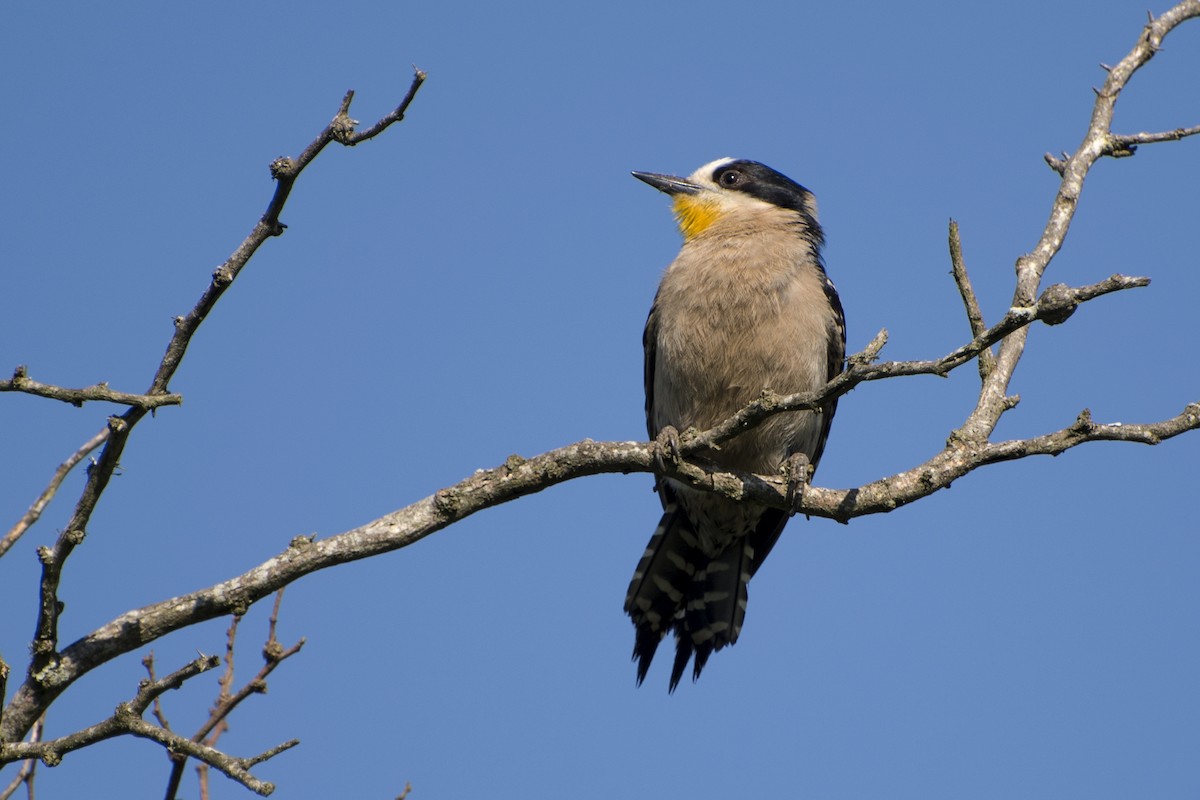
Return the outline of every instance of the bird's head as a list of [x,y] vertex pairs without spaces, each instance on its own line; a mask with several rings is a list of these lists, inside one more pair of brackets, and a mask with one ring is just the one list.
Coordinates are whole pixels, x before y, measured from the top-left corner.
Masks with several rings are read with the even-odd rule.
[[647,172],[632,172],[635,177],[671,196],[676,217],[686,242],[701,235],[719,221],[757,218],[769,209],[780,209],[791,213],[782,219],[801,223],[810,235],[820,236],[815,198],[806,188],[766,165],[752,160],[722,158],[704,165],[686,178]]

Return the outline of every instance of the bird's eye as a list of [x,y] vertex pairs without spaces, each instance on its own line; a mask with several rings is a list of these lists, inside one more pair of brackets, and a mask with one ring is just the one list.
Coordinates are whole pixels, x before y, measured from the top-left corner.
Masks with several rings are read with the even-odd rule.
[[744,176],[738,170],[725,170],[719,177],[720,184],[727,187],[735,187],[742,183]]

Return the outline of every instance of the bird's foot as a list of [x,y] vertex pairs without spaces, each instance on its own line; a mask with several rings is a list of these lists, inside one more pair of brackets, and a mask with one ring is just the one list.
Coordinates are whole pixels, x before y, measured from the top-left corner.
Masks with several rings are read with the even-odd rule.
[[676,467],[682,459],[681,452],[681,442],[679,432],[675,427],[668,425],[661,429],[655,439],[655,462],[659,471],[663,472]]
[[804,489],[809,483],[813,470],[811,463],[807,455],[803,453],[794,453],[787,458],[782,466],[781,471],[787,483],[786,490],[786,498],[789,516],[799,512],[802,503]]

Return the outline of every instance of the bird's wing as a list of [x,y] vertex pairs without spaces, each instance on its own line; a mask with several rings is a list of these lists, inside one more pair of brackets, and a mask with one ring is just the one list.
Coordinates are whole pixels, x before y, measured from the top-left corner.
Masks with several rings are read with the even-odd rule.
[[[658,320],[657,297],[649,313],[643,335],[645,407],[647,429],[650,440],[654,440],[658,434],[654,421],[654,392]],[[656,476],[656,489],[663,507],[674,506],[676,502],[674,493],[666,481]]]
[[658,433],[655,429],[653,420],[655,363],[656,359],[657,325],[657,298],[650,311],[646,323],[643,336],[644,358],[644,379],[646,420],[649,437],[653,439]]
[[[846,330],[844,312],[835,286],[824,273],[822,268],[823,288],[833,313],[828,332],[826,381],[831,380],[843,371],[845,360]],[[820,459],[830,432],[833,417],[836,410],[837,400],[835,399],[826,404],[822,411],[822,428],[814,454],[809,454],[814,471]]]
[[[826,277],[822,266],[821,273],[825,295],[833,312],[827,334],[826,381],[833,380],[844,368],[846,338],[844,312],[834,284]],[[779,538],[789,518],[786,513],[777,509],[769,509],[764,512],[751,536],[753,559],[748,570],[751,576],[757,571]],[[822,455],[830,430],[837,403],[836,399],[826,404],[821,413],[821,431],[813,452],[807,455],[814,471]]]

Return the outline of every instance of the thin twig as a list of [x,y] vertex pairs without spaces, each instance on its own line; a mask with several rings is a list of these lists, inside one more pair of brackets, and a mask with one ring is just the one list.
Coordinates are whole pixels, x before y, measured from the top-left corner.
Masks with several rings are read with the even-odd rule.
[[1200,125],[1184,128],[1178,128],[1169,131],[1155,132],[1142,132],[1134,134],[1119,135],[1115,134],[1111,136],[1110,141],[1114,152],[1107,153],[1115,156],[1119,152],[1126,154],[1132,154],[1135,150],[1137,145],[1174,141],[1195,135],[1200,134]]
[[414,68],[414,75],[408,91],[398,106],[363,133],[356,133],[354,129],[358,122],[349,117],[349,108],[354,96],[353,89],[347,92],[335,117],[310,145],[295,159],[284,157],[275,160],[271,166],[273,176],[277,182],[276,192],[259,224],[273,235],[279,235],[286,226],[280,224],[279,215],[300,172],[330,143],[336,141],[347,146],[352,146],[372,138],[403,119],[406,112],[427,77],[424,71]]
[[277,628],[282,601],[286,587],[282,587],[277,593],[268,622],[268,638],[264,653],[275,649],[272,645],[278,645],[277,634]]
[[273,747],[255,756],[243,759],[242,763],[248,768],[268,760],[279,754],[299,745],[300,739],[291,739]]
[[[986,327],[979,304],[968,275],[963,256],[958,222],[951,220],[949,224],[949,246],[953,276],[957,285],[965,307],[972,336],[979,337],[985,332]],[[990,347],[981,351],[978,358],[978,366],[981,379],[985,381],[994,366],[996,360]]]
[[[242,614],[234,614],[226,634],[225,670],[218,682],[218,695],[214,705],[218,709],[229,695],[234,677],[234,649],[237,631],[242,618]],[[174,800],[178,793],[188,758],[185,753],[170,751],[171,768],[164,796],[165,800]],[[193,736],[191,740],[214,748],[217,740],[226,727],[223,717],[216,717],[215,709],[208,721],[214,724],[201,730],[204,732]],[[208,797],[208,765],[202,762],[196,765],[201,797]],[[204,741],[204,733],[216,727],[216,732],[209,741]]]
[[182,404],[182,395],[174,394],[141,395],[115,391],[108,388],[107,383],[101,383],[80,389],[75,389],[40,383],[29,378],[26,366],[17,366],[11,379],[0,380],[0,392],[20,392],[57,400],[80,408],[85,402],[100,401],[137,407],[146,410],[151,410],[164,406]]
[[[52,680],[28,678],[14,696],[0,732],[21,731],[24,719],[42,709],[91,667],[146,644],[170,631],[240,610],[306,574],[351,561],[402,548],[476,512],[584,475],[617,472],[655,472],[660,469],[655,443],[585,441],[526,460],[513,455],[500,467],[479,473],[424,500],[351,531],[317,542],[300,536],[281,554],[243,575],[201,591],[129,612],[63,650]],[[852,366],[817,393],[760,398],[709,431],[684,437],[681,449],[684,456],[725,440],[784,410],[815,408],[864,381],[911,374],[944,374],[967,361],[985,347],[1040,318],[1063,314],[1065,309],[1105,293],[1147,284],[1146,279],[1117,276],[1090,286],[1047,293],[1043,300],[1031,307],[1010,310],[1003,320],[972,342],[935,361],[869,363],[885,338],[881,331],[866,353],[851,358]],[[940,490],[969,471],[990,462],[972,455],[987,445],[958,430],[943,453],[904,473],[851,491],[808,487],[800,512],[845,521],[853,517],[885,511]],[[662,474],[729,497],[784,507],[786,502],[771,478],[727,472],[679,460]],[[1160,425],[1163,439],[1200,427],[1200,415],[1190,409]]]
[[219,665],[220,659],[214,656],[201,656],[160,680],[142,680],[134,698],[119,705],[115,714],[106,720],[79,731],[53,740],[35,743],[27,742],[0,745],[5,761],[27,758],[37,758],[53,766],[59,762],[65,754],[105,739],[131,732],[129,725],[130,719],[141,716],[157,697],[166,691],[179,688],[189,679]]
[[[232,669],[229,673],[229,685],[222,688],[222,695],[210,714],[210,719],[202,726],[192,739],[214,746],[220,732],[219,727],[240,704],[252,694],[261,694],[266,692],[266,679],[282,662],[299,652],[307,641],[303,637],[290,647],[285,650],[275,638],[272,630],[262,650],[264,662],[258,673],[254,677],[235,692],[227,691],[232,685]],[[277,593],[277,604],[283,593],[282,587]]]
[[[1062,181],[1050,217],[1034,250],[1018,261],[1017,285],[1011,307],[999,323],[973,337],[972,341],[938,360],[873,364],[874,352],[859,358],[820,393],[773,400],[773,408],[764,410],[752,404],[716,429],[692,436],[684,447],[703,440],[720,441],[775,412],[805,407],[846,392],[862,381],[908,374],[944,374],[1000,342],[995,364],[985,379],[977,408],[937,455],[910,470],[849,490],[807,488],[799,512],[841,520],[891,510],[942,489],[979,466],[1029,455],[1058,453],[1088,441],[1121,441],[1151,444],[1200,428],[1200,403],[1192,403],[1173,418],[1145,424],[1094,423],[1087,414],[1061,430],[1024,440],[994,443],[988,439],[998,418],[1013,402],[1006,389],[1023,351],[1029,324],[1039,319],[1051,324],[1065,320],[1081,302],[1107,292],[1146,285],[1147,279],[1118,276],[1088,288],[1052,287],[1038,295],[1045,270],[1061,246],[1075,212],[1085,175],[1104,151],[1114,100],[1134,72],[1153,56],[1167,32],[1187,18],[1200,15],[1200,0],[1186,0],[1147,26],[1133,51],[1112,70],[1097,98],[1089,131],[1078,151],[1062,160]],[[4,736],[19,732],[74,681],[94,667],[172,631],[234,611],[309,573],[403,547],[479,511],[584,475],[618,472],[655,472],[728,496],[786,509],[788,500],[779,477],[720,472],[710,465],[682,460],[661,467],[654,443],[585,441],[529,459],[512,456],[495,469],[482,471],[427,498],[353,530],[318,541],[297,539],[282,553],[239,576],[209,588],[127,613],[64,649],[53,670],[30,677],[16,693],[3,721]]]
[[[279,216],[297,177],[328,142],[346,139],[347,112],[352,94],[348,94],[341,104],[338,115],[305,150],[298,159],[277,159],[271,169],[278,183],[266,212],[226,262],[216,269],[195,307],[187,315],[175,318],[175,331],[147,392],[149,396],[167,395],[169,382],[176,372],[196,331],[260,246],[270,238],[284,232]],[[91,470],[72,517],[52,547],[40,551],[42,565],[36,633],[30,648],[33,655],[30,673],[37,682],[53,673],[57,662],[58,622],[63,607],[57,596],[64,564],[84,537],[94,508],[116,470],[126,442],[136,424],[149,412],[145,407],[133,406],[119,417],[110,417],[108,439],[97,462]],[[400,119],[425,79],[425,73],[418,70],[401,105],[372,128],[372,136]]]
[[[277,594],[268,624],[268,636],[262,650],[264,665],[254,677],[236,692],[232,690],[234,682],[234,653],[237,633],[242,616],[235,615],[227,632],[225,663],[226,668],[219,682],[220,688],[209,718],[190,739],[215,749],[219,737],[228,729],[228,716],[251,694],[265,693],[267,689],[267,678],[281,662],[298,653],[305,643],[304,637],[286,651],[275,638],[283,592],[282,587]],[[186,756],[174,756],[165,796],[166,800],[173,800],[178,792],[186,762]],[[207,792],[207,770],[202,763],[197,769],[203,795]],[[294,745],[289,744],[281,748],[287,749]],[[249,767],[258,762],[250,760]]]
[[[414,67],[414,79],[406,95],[395,109],[366,130],[349,136],[343,144],[353,146],[377,136],[392,124],[402,121],[407,110],[427,77],[427,73]],[[348,97],[345,104],[347,111],[350,98]]]
[[[1179,24],[1200,14],[1200,0],[1184,0],[1156,19],[1151,18],[1126,56],[1106,73],[1103,86],[1097,91],[1086,133],[1077,150],[1060,161],[1048,157],[1048,161],[1062,177],[1048,218],[1033,250],[1016,260],[1016,285],[1013,296],[1012,306],[1028,306],[1037,297],[1044,272],[1061,249],[1075,215],[1088,173],[1099,159],[1109,154],[1112,144],[1112,119],[1118,98],[1135,73],[1158,53],[1165,36]],[[1012,407],[1008,387],[1025,348],[1029,329],[1021,329],[1005,339],[996,355],[996,365],[985,381],[976,406],[959,429],[960,433],[973,440],[982,441],[990,436],[1005,410]]]
[[119,705],[112,716],[92,726],[51,741],[11,743],[0,746],[3,762],[34,758],[52,766],[58,765],[65,754],[117,736],[131,735],[157,742],[172,752],[179,752],[201,760],[259,794],[268,796],[274,789],[273,784],[256,779],[249,771],[251,767],[292,746],[293,742],[287,742],[264,753],[250,758],[236,758],[173,733],[141,718],[155,699],[168,690],[177,689],[186,681],[221,664],[219,657],[203,655],[162,679],[142,681],[134,698]]
[[1115,275],[1098,283],[1076,288],[1054,285],[1032,306],[1010,309],[1000,322],[977,335],[973,340],[938,359],[919,361],[865,363],[862,354],[849,357],[847,370],[836,377],[819,391],[782,396],[767,392],[723,422],[700,434],[682,436],[681,451],[685,455],[694,454],[716,446],[760,424],[771,415],[785,411],[819,410],[830,400],[844,395],[861,383],[902,376],[925,375],[944,376],[981,354],[994,344],[1004,341],[1037,320],[1059,323],[1080,304],[1109,293],[1149,285],[1149,278]]
[[[586,440],[528,459],[511,455],[502,466],[479,472],[424,499],[353,530],[314,542],[299,537],[283,552],[243,574],[202,590],[126,613],[64,649],[54,690],[59,693],[91,668],[144,645],[168,633],[231,612],[313,572],[406,547],[477,512],[582,476],[606,473],[654,472],[727,497],[785,509],[790,508],[785,483],[777,476],[761,476],[722,471],[708,464],[676,460],[661,468],[654,442],[598,442]],[[944,489],[973,469],[1013,457],[1011,443],[989,444],[952,436],[944,449],[926,462],[901,473],[850,490],[807,486],[798,512],[838,520],[889,511]],[[1033,440],[1037,454],[1061,451],[1088,441],[1158,442],[1200,428],[1200,403],[1192,403],[1174,418],[1147,424],[1093,425],[1086,429],[1071,428]],[[29,680],[16,693],[3,723],[8,729],[20,731],[24,716],[38,709],[45,695],[31,693]]]
[[[1116,101],[1132,76],[1160,50],[1163,39],[1179,24],[1200,14],[1200,0],[1183,0],[1156,19],[1151,16],[1130,52],[1115,65],[1108,69],[1103,86],[1097,91],[1087,132],[1075,152],[1060,161],[1047,156],[1047,162],[1062,176],[1048,219],[1033,250],[1017,260],[1017,278],[1012,303],[1014,307],[1030,305],[1038,294],[1043,275],[1061,248],[1078,207],[1086,176],[1095,162],[1111,152],[1113,140],[1111,129]],[[987,440],[1002,415],[1011,405],[1008,388],[1027,341],[1027,329],[1021,329],[1005,339],[997,353],[995,366],[985,380],[976,406],[958,431],[974,441]]]
[[0,540],[0,558],[8,551],[32,525],[36,523],[45,509],[56,494],[63,481],[75,466],[107,439],[110,430],[106,427],[90,439],[58,467],[47,487],[23,516]]
[[[1200,125],[1189,127],[1157,132],[1143,132],[1132,134],[1109,134],[1101,150],[1100,155],[1116,158],[1135,156],[1138,145],[1175,141],[1195,135],[1200,134]],[[1065,175],[1069,155],[1065,153],[1059,158],[1047,153],[1043,157],[1047,164],[1061,176]],[[1111,71],[1112,67],[1106,67],[1106,71]]]
[[[165,715],[160,695],[154,698],[152,706],[152,712],[161,727],[169,731],[171,727]],[[151,650],[142,660],[142,664],[147,671],[149,680],[153,682],[157,680],[154,663],[154,654]]]
[[[32,789],[38,763],[36,759],[31,759],[26,760],[21,766],[14,778],[0,793],[0,800],[8,800],[24,783],[28,788],[28,795],[32,797]],[[43,716],[36,721],[29,736],[29,742],[35,743],[41,740],[45,720]]]

